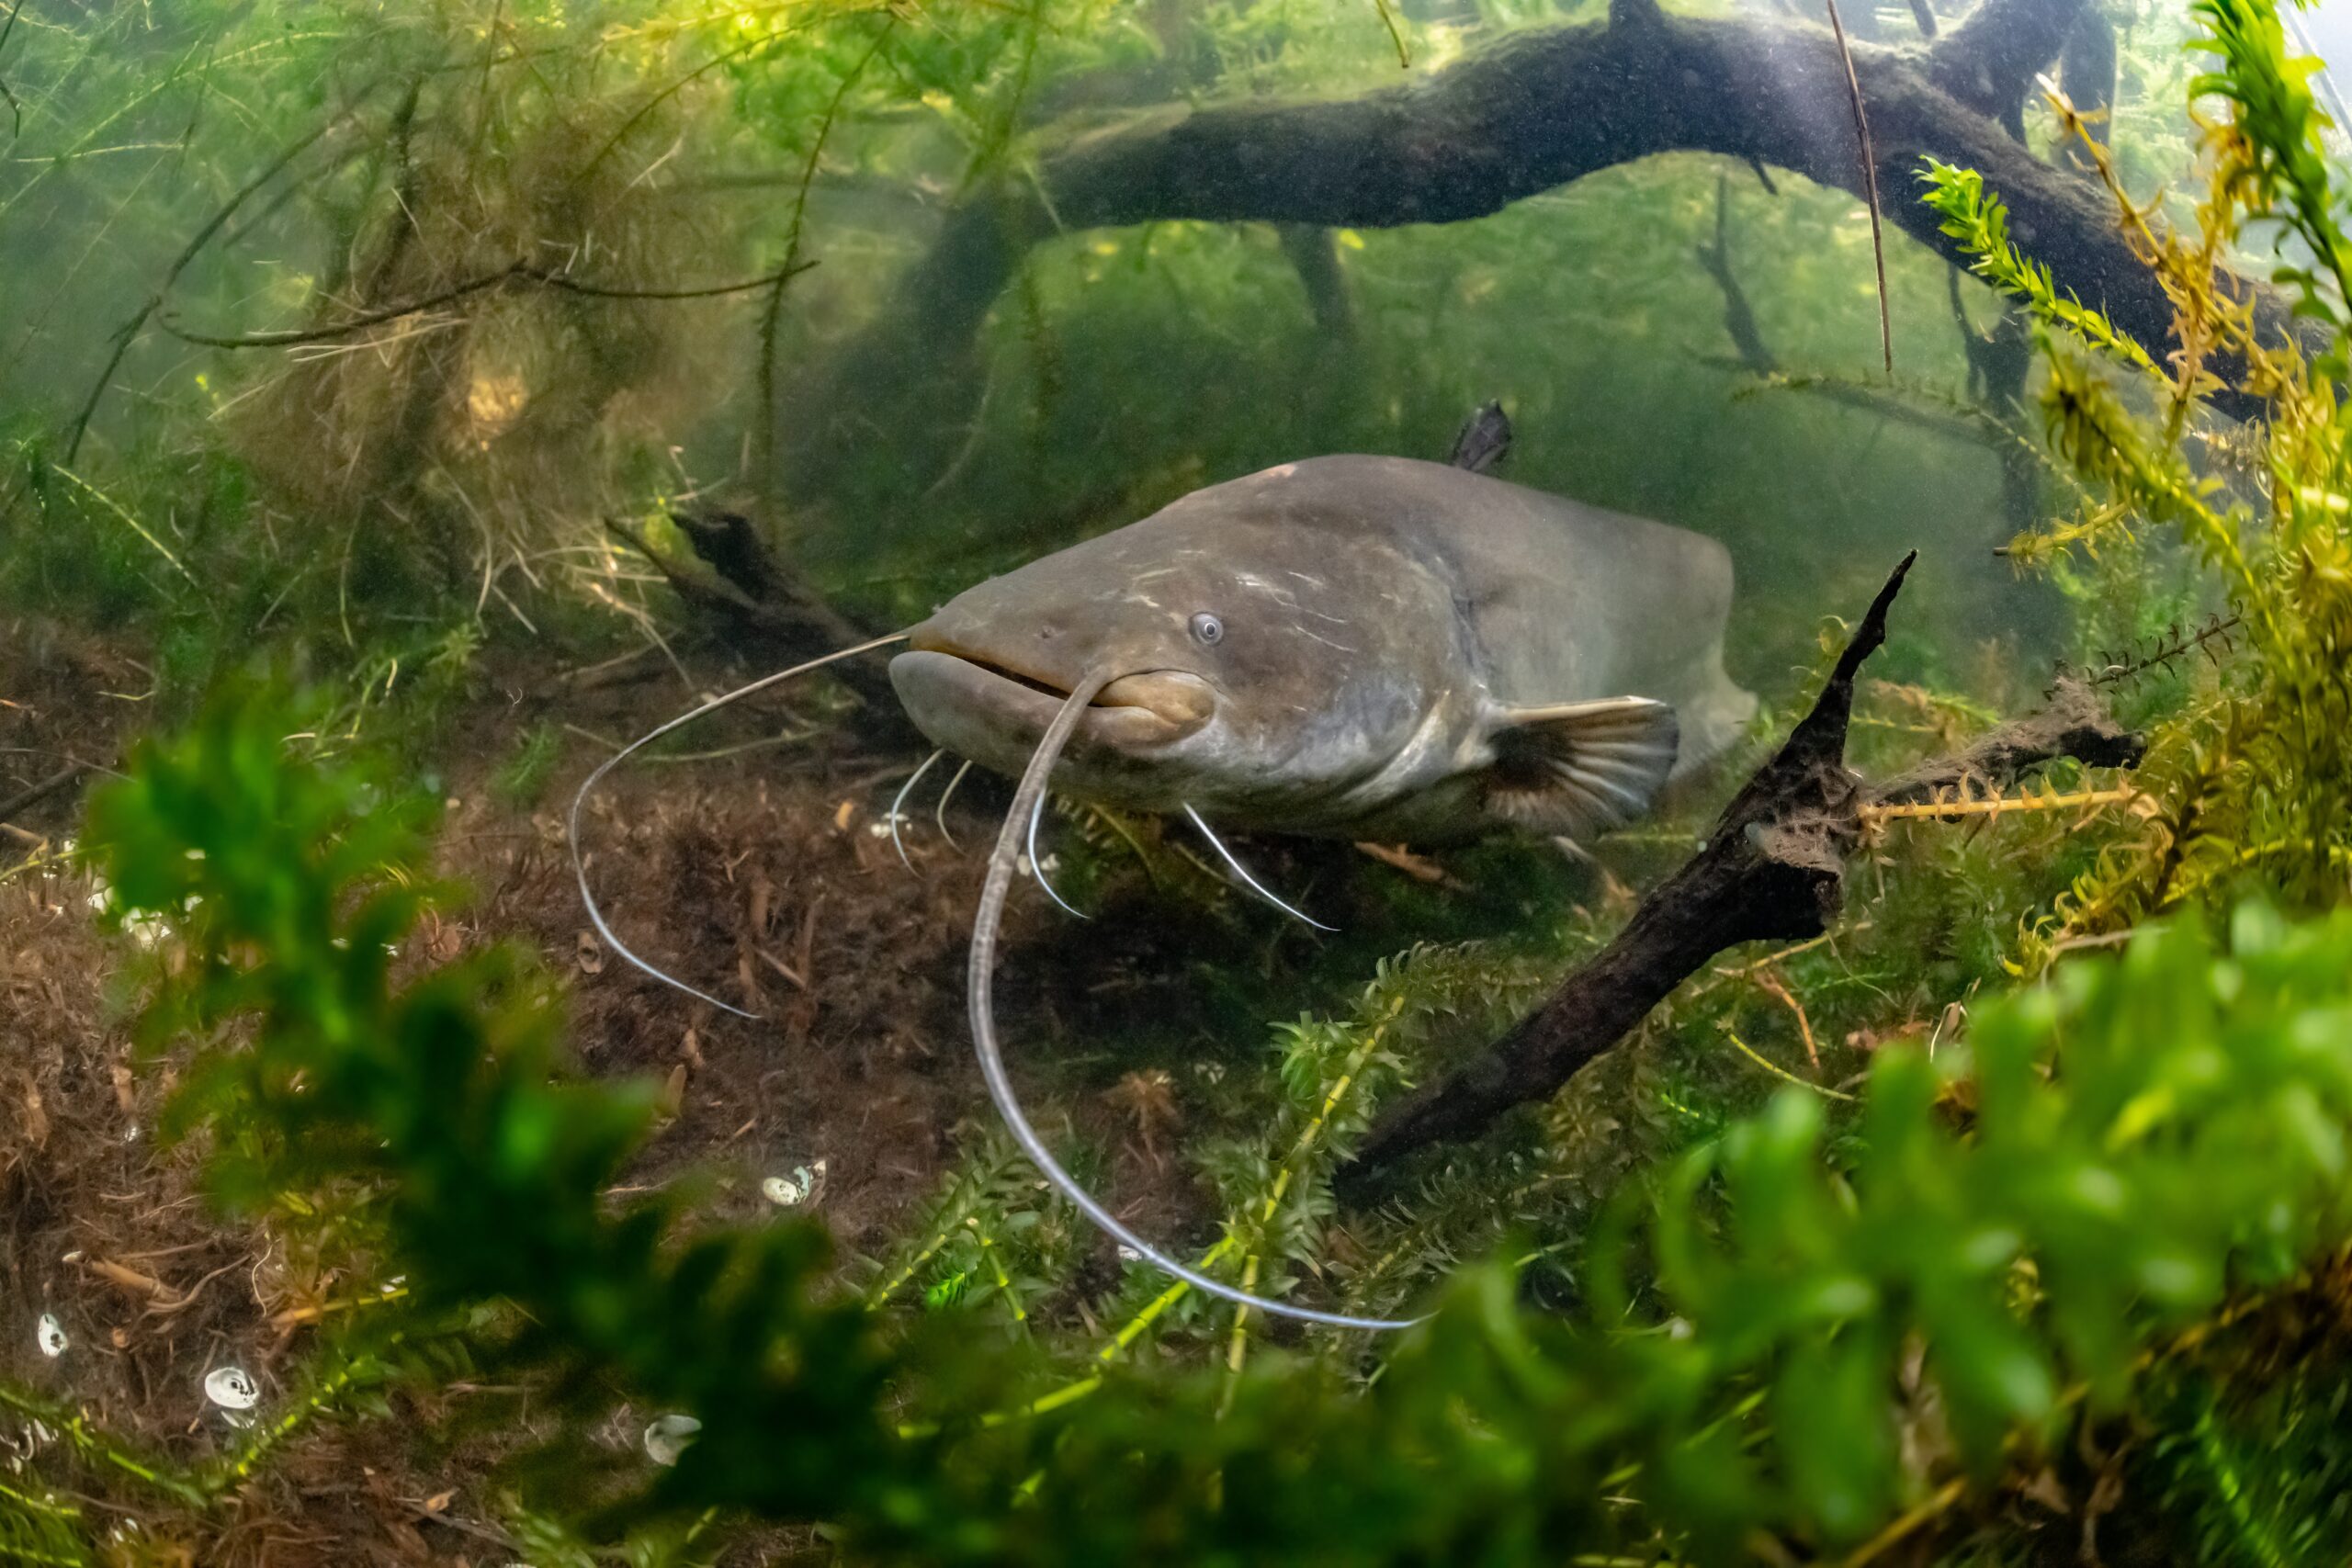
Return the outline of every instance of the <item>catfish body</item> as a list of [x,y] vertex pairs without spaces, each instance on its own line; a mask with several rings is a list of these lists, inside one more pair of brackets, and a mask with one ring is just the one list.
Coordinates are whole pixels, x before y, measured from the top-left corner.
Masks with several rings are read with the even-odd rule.
[[1301,835],[1427,842],[1459,840],[1510,825],[1580,835],[1640,816],[1668,779],[1702,764],[1733,739],[1756,705],[1722,670],[1722,643],[1734,585],[1728,555],[1702,536],[1560,499],[1454,467],[1393,457],[1340,455],[1288,464],[1189,494],[1149,517],[973,587],[914,628],[890,675],[912,722],[939,745],[996,771],[1017,775],[1063,698],[1089,672],[1109,673],[1054,775],[1062,794],[1160,813],[1190,807],[1226,826]]

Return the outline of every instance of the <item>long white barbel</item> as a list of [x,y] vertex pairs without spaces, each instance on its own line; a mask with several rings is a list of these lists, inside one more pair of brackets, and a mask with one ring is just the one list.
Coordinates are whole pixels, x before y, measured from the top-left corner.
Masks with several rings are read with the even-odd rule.
[[944,753],[944,750],[934,750],[924,760],[904,784],[890,805],[888,824],[893,846],[906,869],[912,871],[911,863],[904,848],[900,829],[903,818],[902,807],[920,781]]
[[1046,1178],[1092,1223],[1164,1272],[1204,1292],[1268,1314],[1333,1327],[1390,1331],[1409,1327],[1422,1320],[1370,1318],[1295,1306],[1260,1296],[1229,1285],[1168,1255],[1128,1227],[1095,1199],[1057,1162],[1028,1120],[1010,1082],[992,1017],[992,976],[999,929],[1022,846],[1024,819],[1042,799],[1050,770],[1091,703],[1112,677],[1100,671],[1082,680],[1069,694],[1033,755],[1020,781],[989,859],[976,917],[967,968],[967,995],[976,1051],[991,1100],[1025,1154]]
[[603,917],[590,887],[580,846],[580,818],[585,798],[610,771],[645,746],[716,710],[759,691],[833,662],[905,639],[910,633],[902,631],[882,636],[764,676],[725,694],[668,721],[633,741],[594,768],[575,795],[567,820],[567,842],[583,906],[596,933],[611,949],[645,974],[735,1016],[756,1020],[760,1016],[724,1001],[661,971],[629,949],[610,928]]
[[954,838],[946,819],[946,807],[974,763],[966,758],[951,778],[937,805],[934,815],[944,840],[952,850],[960,854],[960,846]]
[[1049,881],[1046,868],[1040,858],[1036,841],[1038,827],[1045,803],[1045,795],[1041,791],[1030,812],[1026,835],[1028,861],[1032,876],[1057,906],[1074,917],[1082,919],[1089,918],[1061,897]]
[[1254,892],[1275,908],[1315,929],[1328,932],[1336,931],[1337,928],[1320,922],[1279,897],[1256,878],[1214,831],[1197,810],[1189,804],[1184,804],[1182,808],[1194,826],[1235,874]]

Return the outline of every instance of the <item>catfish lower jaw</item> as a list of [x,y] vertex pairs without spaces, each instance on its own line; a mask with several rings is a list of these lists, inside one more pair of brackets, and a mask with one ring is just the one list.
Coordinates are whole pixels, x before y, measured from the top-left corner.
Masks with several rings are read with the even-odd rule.
[[[1044,680],[995,668],[952,652],[925,649],[900,653],[889,662],[891,681],[910,718],[933,742],[999,771],[1017,774],[1068,697]],[[1156,671],[1122,675],[1098,693],[1071,739],[1068,753],[1074,763],[1095,758],[1105,761],[1164,747],[1199,731],[1215,714],[1215,695],[1201,678],[1176,671]]]

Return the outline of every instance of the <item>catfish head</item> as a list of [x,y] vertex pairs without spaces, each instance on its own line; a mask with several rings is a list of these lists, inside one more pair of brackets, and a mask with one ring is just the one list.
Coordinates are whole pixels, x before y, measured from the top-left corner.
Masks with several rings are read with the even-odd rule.
[[1298,833],[1337,829],[1406,771],[1424,768],[1472,730],[1476,697],[1453,678],[1464,659],[1449,588],[1429,566],[1378,533],[1336,528],[1223,486],[1180,501],[1146,522],[1074,547],[973,587],[913,628],[889,675],[910,718],[935,743],[1001,773],[1017,777],[1065,698],[1088,675],[1110,676],[1073,734],[1055,775],[1057,791],[1100,803],[1165,813],[1191,805],[1223,821]]

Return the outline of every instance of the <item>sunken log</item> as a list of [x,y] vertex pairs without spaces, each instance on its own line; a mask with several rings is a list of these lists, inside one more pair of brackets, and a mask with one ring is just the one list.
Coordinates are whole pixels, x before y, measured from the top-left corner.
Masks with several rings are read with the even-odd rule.
[[[1366,228],[1469,220],[1618,164],[1668,152],[1705,152],[1777,167],[1861,195],[1864,175],[1842,64],[1829,30],[1796,18],[1677,17],[1645,0],[1615,0],[1607,21],[1515,32],[1407,85],[1326,101],[1258,99],[1160,110],[1046,139],[1033,175],[994,184],[961,203],[876,318],[780,390],[774,410],[784,491],[820,495],[849,453],[963,418],[968,411],[937,409],[938,390],[1030,246],[1058,232],[1179,219]],[[2085,0],[1988,0],[1926,48],[1855,47],[1854,62],[1891,226],[1951,258],[1959,254],[1916,193],[1923,156],[1977,169],[2010,209],[2015,238],[2068,288],[2151,346],[2171,340],[2172,310],[2156,278],[2134,255],[2105,193],[2075,172],[2038,161],[2010,131],[2037,74],[2059,59],[2085,8]],[[2260,290],[2259,316],[2283,331],[2285,303]],[[2251,397],[2223,389],[2214,401],[2236,415],[2253,411]]]
[[1693,858],[1643,899],[1626,926],[1599,955],[1571,974],[1551,998],[1492,1045],[1382,1113],[1337,1181],[1342,1191],[1361,1195],[1375,1176],[1415,1149],[1475,1137],[1508,1109],[1552,1096],[1579,1070],[1611,1047],[1685,980],[1725,948],[1750,942],[1800,942],[1824,933],[1841,912],[1845,863],[1861,839],[1865,806],[1932,802],[1964,785],[2002,788],[2035,767],[2068,756],[2096,766],[2132,766],[2142,757],[2143,741],[2116,724],[2090,685],[2064,678],[2042,710],[1995,728],[1962,751],[1873,785],[1846,767],[1844,753],[1857,673],[1884,638],[1886,616],[1915,556],[1906,556],[1874,600],[1811,711],[1727,806]]
[[[658,547],[633,525],[608,518],[607,529],[660,570],[683,601],[699,610],[717,626],[729,650],[772,668],[806,662],[868,640],[878,633],[842,614],[790,570],[770,547],[757,523],[738,511],[670,512],[669,518],[693,549],[688,557]],[[860,659],[826,666],[829,674],[860,699],[851,723],[863,739],[876,744],[906,746],[921,739],[899,707],[883,660]]]

